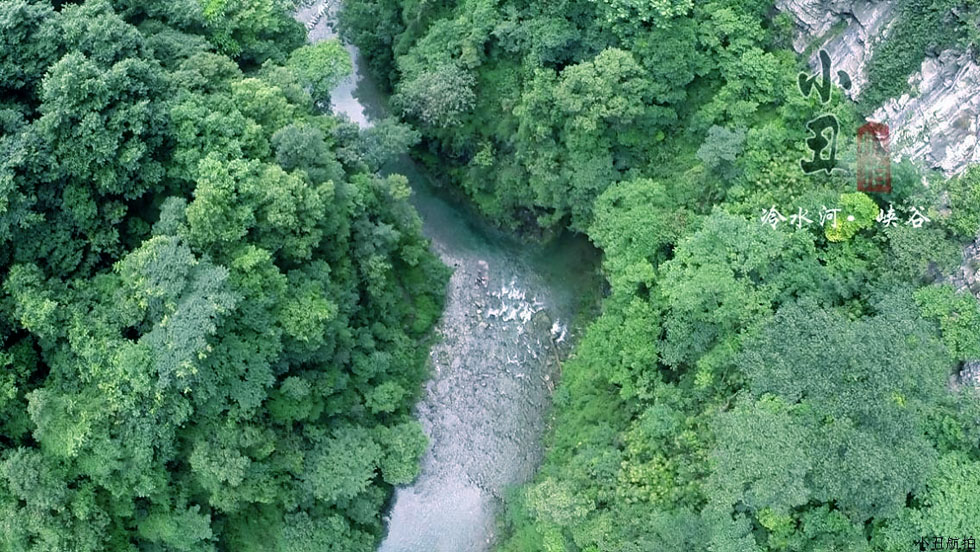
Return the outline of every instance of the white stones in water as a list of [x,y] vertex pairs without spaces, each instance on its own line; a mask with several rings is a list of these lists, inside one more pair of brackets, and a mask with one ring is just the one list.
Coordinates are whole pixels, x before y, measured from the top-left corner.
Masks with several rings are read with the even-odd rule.
[[[545,308],[545,303],[533,297],[536,293],[548,302],[547,308],[567,312],[569,305],[557,304],[539,278],[509,252],[489,244],[478,254],[447,239],[432,235],[435,249],[446,264],[458,269],[449,282],[445,312],[436,330],[441,339],[430,352],[433,372],[415,412],[431,442],[422,460],[420,477],[412,484],[398,489],[387,522],[388,534],[380,549],[384,552],[484,552],[494,536],[494,517],[502,490],[530,479],[541,454],[540,442],[551,385],[543,383],[544,359],[552,357],[546,324],[537,324],[534,315]],[[311,43],[336,37],[332,23],[336,18],[338,2],[307,1],[295,16],[309,28],[308,37]],[[355,74],[331,92],[331,107],[337,114],[344,114],[363,128],[371,126],[359,99],[353,96],[358,87],[356,48],[346,45],[355,63]],[[458,220],[440,201],[427,204],[437,212],[433,220]],[[447,234],[460,233],[466,238],[459,243],[477,242],[466,224],[438,231]]]
[[556,319],[553,323],[550,332],[553,339],[556,344],[562,343],[566,339],[567,335],[567,326],[561,323]]
[[544,308],[545,304],[534,297],[527,299],[527,292],[516,285],[516,281],[512,280],[509,284],[503,285],[499,291],[490,292],[488,296],[502,300],[500,306],[486,309],[485,318],[489,320],[496,318],[503,322],[520,321],[521,328],[529,322],[535,314]]
[[[318,8],[309,21],[307,21],[305,25],[308,32],[315,28],[327,13],[331,6],[331,2],[326,2]],[[308,8],[317,2],[315,0],[304,2],[304,7]]]

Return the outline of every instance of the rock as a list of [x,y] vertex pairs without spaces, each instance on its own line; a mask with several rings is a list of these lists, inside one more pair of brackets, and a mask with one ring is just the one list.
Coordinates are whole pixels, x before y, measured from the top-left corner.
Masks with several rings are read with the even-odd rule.
[[964,261],[958,269],[949,279],[949,281],[957,291],[973,293],[980,300],[980,238],[972,244],[966,247],[964,251]]
[[893,2],[884,2],[833,0],[776,0],[776,8],[792,16],[796,23],[797,31],[793,44],[794,49],[800,53],[810,49],[809,65],[819,70],[819,49],[825,49],[830,56],[832,78],[836,85],[840,85],[837,71],[844,70],[851,79],[851,89],[844,91],[854,100],[867,83],[864,67],[871,56],[873,48],[886,36],[897,13]]
[[479,260],[477,263],[478,271],[477,282],[484,287],[487,287],[489,283],[489,266],[487,262],[483,260]]
[[[897,161],[905,157],[918,161],[927,167],[940,170],[947,176],[955,175],[980,159],[980,68],[968,54],[951,49],[925,58],[919,71],[909,77],[909,83],[917,93],[913,96],[906,94],[888,101],[874,112],[871,119],[889,125],[892,157]],[[866,66],[877,44],[886,39],[898,13],[894,2],[827,0],[777,0],[776,7],[793,18],[798,28],[793,45],[797,52],[811,51],[808,63],[815,71],[819,69],[819,49],[826,49],[831,59],[833,81],[839,85],[838,70],[847,72],[852,82],[851,88],[844,92],[854,100],[867,85]]]
[[918,80],[918,94],[915,98],[907,95],[889,101],[873,113],[872,119],[888,124],[891,134],[891,150],[893,158],[897,160],[906,157],[922,162],[926,167],[938,169],[948,176],[961,172],[969,165],[980,161],[980,148],[978,142],[980,115],[980,68],[969,55],[952,50],[945,50],[937,57],[926,57],[920,72],[913,76],[913,81]]
[[980,360],[965,363],[963,368],[960,372],[960,384],[971,386],[980,389]]

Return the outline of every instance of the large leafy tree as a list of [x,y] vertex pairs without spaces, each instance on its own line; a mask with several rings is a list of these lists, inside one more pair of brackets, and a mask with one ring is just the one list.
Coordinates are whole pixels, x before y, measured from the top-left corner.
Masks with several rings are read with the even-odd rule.
[[300,47],[291,54],[288,63],[289,67],[298,75],[302,84],[309,88],[314,100],[321,101],[328,99],[330,90],[335,86],[353,70],[350,57],[338,40],[328,40],[312,45]]
[[37,84],[44,75],[45,69],[57,59],[60,28],[58,15],[47,2],[31,2],[23,0],[16,2],[5,2],[0,17],[0,88],[8,93],[18,92],[32,95]]

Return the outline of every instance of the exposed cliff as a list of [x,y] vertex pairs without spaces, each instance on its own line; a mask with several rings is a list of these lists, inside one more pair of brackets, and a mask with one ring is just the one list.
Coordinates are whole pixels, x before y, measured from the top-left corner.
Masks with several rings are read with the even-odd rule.
[[[980,161],[978,142],[980,129],[980,68],[969,55],[953,50],[944,50],[937,56],[926,56],[919,71],[908,77],[913,93],[889,100],[872,114],[871,119],[888,124],[891,131],[893,158],[909,157],[950,176],[962,171],[970,164]],[[818,50],[825,49],[832,59],[834,75],[838,69],[846,71],[853,82],[847,94],[855,100],[867,85],[866,66],[876,46],[886,39],[899,13],[895,2],[823,0],[777,0],[776,7],[794,18],[797,29],[793,47],[800,53],[808,53],[811,66],[819,67]]]
[[790,15],[795,21],[797,30],[793,43],[794,49],[800,53],[809,52],[809,64],[814,67],[819,68],[818,51],[825,48],[831,58],[835,83],[839,84],[835,73],[840,69],[848,73],[852,84],[846,93],[854,100],[867,83],[865,68],[875,45],[881,41],[894,21],[897,10],[892,2],[856,2],[844,0],[777,0],[776,5],[778,9]]
[[926,57],[920,71],[910,77],[909,82],[917,88],[918,94],[914,98],[907,94],[890,100],[873,113],[872,119],[887,123],[893,135],[892,150],[896,153],[921,161],[927,166],[941,170],[947,175],[959,173],[971,164],[980,161],[980,148],[978,142],[980,115],[980,67],[966,54],[945,50],[937,57]]

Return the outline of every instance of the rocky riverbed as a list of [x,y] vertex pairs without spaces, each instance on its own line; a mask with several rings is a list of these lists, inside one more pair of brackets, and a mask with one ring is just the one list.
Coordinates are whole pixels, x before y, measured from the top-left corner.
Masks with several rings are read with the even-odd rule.
[[[431,443],[421,462],[421,474],[412,485],[397,489],[387,521],[388,534],[379,549],[384,552],[479,552],[489,548],[495,537],[495,516],[504,490],[530,479],[541,460],[547,410],[562,360],[568,355],[576,332],[570,328],[584,297],[592,296],[599,285],[598,254],[584,238],[563,237],[546,246],[519,243],[486,225],[470,209],[446,197],[415,164],[405,157],[385,170],[407,175],[413,190],[412,202],[423,220],[423,230],[442,261],[455,270],[448,285],[446,307],[436,331],[440,339],[430,352],[431,377],[416,413]],[[331,94],[331,108],[365,128],[383,115],[383,99],[359,69]],[[307,2],[296,15],[306,25],[311,41],[332,38],[339,4],[321,1]],[[357,67],[357,48],[348,46]]]

